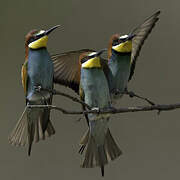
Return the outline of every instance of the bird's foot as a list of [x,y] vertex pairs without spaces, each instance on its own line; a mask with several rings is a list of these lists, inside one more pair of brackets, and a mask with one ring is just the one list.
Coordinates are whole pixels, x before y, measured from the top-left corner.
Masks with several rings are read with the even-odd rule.
[[42,89],[43,88],[39,85],[40,86],[34,86],[34,88],[36,92],[40,92]]
[[100,113],[100,108],[99,107],[95,107],[90,110],[92,110],[98,112],[96,113]]
[[123,95],[125,93],[121,93],[123,92],[118,89],[113,89],[111,92],[111,94],[118,95]]

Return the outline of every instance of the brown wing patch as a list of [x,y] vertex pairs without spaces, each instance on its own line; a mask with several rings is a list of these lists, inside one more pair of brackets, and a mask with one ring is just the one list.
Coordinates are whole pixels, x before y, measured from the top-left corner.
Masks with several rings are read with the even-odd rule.
[[159,18],[158,17],[160,13],[160,11],[158,11],[155,13],[150,17],[145,20],[144,23],[143,23],[132,31],[131,34],[135,35],[135,36],[132,41],[132,46],[131,63],[131,70],[129,80],[131,80],[132,76],[133,76],[136,63],[138,57],[141,49],[143,45],[145,40],[151,32],[152,30]]
[[66,86],[72,89],[77,93],[79,93],[80,75],[80,66],[79,59],[80,55],[84,53],[92,52],[95,50],[85,49],[81,49],[83,50],[72,51],[54,55],[51,56],[54,66],[54,82],[58,84]]

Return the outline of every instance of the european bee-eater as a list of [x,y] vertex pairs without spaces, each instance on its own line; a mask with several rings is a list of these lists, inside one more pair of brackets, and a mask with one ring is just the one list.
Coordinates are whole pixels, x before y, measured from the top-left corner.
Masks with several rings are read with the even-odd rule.
[[113,35],[110,40],[108,50],[108,57],[109,61],[108,64],[113,76],[113,81],[110,87],[110,90],[112,94],[113,98],[113,100],[117,99],[118,95],[120,98],[126,89],[128,82],[132,77],[134,73],[137,58],[139,54],[143,44],[145,40],[148,36],[152,30],[159,18],[158,17],[160,13],[160,11],[158,11],[150,17],[145,20],[143,24],[142,24],[136,28],[130,33],[126,35],[121,36],[118,34]]
[[[52,94],[44,89],[53,90],[53,78],[54,70],[52,61],[49,54],[47,50],[47,46],[48,36],[52,31],[59,27],[59,25],[57,25],[48,30],[33,30],[29,32],[26,36],[25,41],[25,63],[23,64],[21,73],[22,79],[22,84],[24,89],[26,101],[26,105],[48,105],[52,104]],[[37,108],[26,108],[26,112],[24,116],[19,120],[17,124],[9,138],[10,143],[14,145],[18,145],[23,146],[27,144],[29,145],[28,152],[29,156],[31,152],[32,143],[37,142],[41,139],[45,139],[46,136],[52,136],[55,132],[54,128],[50,120],[50,109],[46,108],[47,109]]]
[[[54,64],[54,82],[59,84],[64,85],[69,87],[79,94],[81,99],[86,103],[93,108],[99,107],[100,108],[111,108],[110,97],[108,83],[107,79],[110,73],[107,62],[108,61],[98,56],[102,53],[93,51],[95,50],[85,49],[80,50],[68,52],[51,56]],[[80,152],[82,153],[88,143],[84,161],[81,167],[88,167],[101,166],[103,176],[104,172],[104,164],[106,164],[110,161],[118,157],[122,153],[119,149],[113,139],[108,128],[108,124],[109,116],[100,116],[90,114],[92,115],[85,115],[88,125],[89,129],[82,138],[80,142],[81,147]],[[101,146],[99,148],[99,153],[97,146]],[[85,107],[82,108],[85,110]]]
[[[111,135],[110,131],[108,127],[109,119],[109,115],[88,114],[89,124],[89,132],[85,139],[87,139],[87,147],[84,160],[82,167],[89,168],[96,166],[100,166],[101,168],[102,176],[104,176],[104,165],[120,156],[121,152]],[[104,73],[102,69],[100,57],[99,57],[102,51],[98,52],[93,52],[89,54],[85,53],[80,56],[81,68],[80,91],[80,96],[84,101],[88,105],[93,108],[98,108],[102,109],[111,108],[111,103],[108,84],[107,80]]]

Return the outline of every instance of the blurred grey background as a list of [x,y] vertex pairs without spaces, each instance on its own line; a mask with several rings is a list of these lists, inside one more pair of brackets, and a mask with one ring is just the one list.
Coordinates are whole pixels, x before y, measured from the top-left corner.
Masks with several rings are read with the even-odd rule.
[[[179,102],[180,97],[179,70],[180,65],[179,50],[180,11],[179,10],[180,4],[179,0],[168,1],[160,0],[153,0],[149,1],[141,0],[131,1],[109,0],[56,0],[32,1],[17,0],[19,1],[2,0],[0,8],[0,45],[1,49],[0,58],[0,80],[1,84],[0,91],[1,100],[0,107],[1,119],[0,132],[0,178],[6,180],[16,179],[23,180],[73,179],[84,180],[101,179],[100,168],[88,169],[79,168],[82,158],[78,153],[78,143],[80,138],[86,130],[86,121],[75,122],[81,116],[76,116],[64,115],[59,112],[52,111],[51,118],[56,129],[56,135],[33,146],[32,157],[27,157],[27,148],[19,148],[9,145],[7,138],[21,114],[24,108],[25,101],[23,89],[21,85],[20,71],[22,63],[24,62],[24,37],[28,31],[35,28],[40,29],[46,29],[54,25],[59,24],[63,25],[63,31],[57,30],[49,36],[48,49],[51,54],[84,48],[92,48],[99,49],[107,47],[108,41],[110,37],[113,33],[119,33],[126,34],[134,27],[157,10],[161,10],[160,20],[149,37],[146,41],[143,47],[137,64],[134,79],[129,83],[129,88],[142,95],[150,98],[157,103],[174,103]],[[105,179],[140,180],[159,180],[180,179],[180,120],[179,118],[180,110],[175,111],[163,112],[158,116],[156,112],[144,112],[112,115],[110,126],[113,135],[120,147],[123,151],[123,155],[118,159],[105,167]],[[77,104],[67,99],[60,97],[55,97],[54,104],[68,109],[77,110],[81,107]],[[124,96],[118,107],[142,105],[147,103],[135,99],[131,99]],[[59,86],[57,88],[70,94],[75,95],[73,91]]]

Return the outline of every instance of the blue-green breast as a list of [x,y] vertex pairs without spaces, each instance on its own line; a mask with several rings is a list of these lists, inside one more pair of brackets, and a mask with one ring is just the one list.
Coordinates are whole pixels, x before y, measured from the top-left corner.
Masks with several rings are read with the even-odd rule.
[[99,68],[92,68],[88,69],[82,68],[81,71],[81,86],[83,89],[85,96],[85,101],[89,106],[94,107],[104,108],[110,106],[110,100],[109,89],[107,81],[103,71]]
[[28,94],[30,97],[30,94],[34,93],[34,90],[35,86],[40,86],[43,88],[48,89],[52,89],[53,87],[53,72],[54,72],[53,68],[53,64],[48,52],[46,48],[40,48],[42,49],[34,50],[29,49],[28,62]]
[[[93,108],[95,107],[102,108],[109,108],[111,104],[110,105],[110,100],[109,89],[107,81],[103,71],[99,68],[83,69],[82,67],[81,72],[81,86],[84,92],[85,98],[85,103],[86,103]],[[108,128],[108,125],[109,115],[88,114],[90,131],[91,134],[94,138],[97,145],[97,146],[105,144],[104,143],[104,142]]]
[[114,89],[116,90],[117,89],[121,92],[125,91],[124,90],[127,86],[128,81],[130,73],[130,69],[131,53],[125,53],[121,54],[116,52],[113,50],[112,51],[112,55],[109,61],[109,67],[111,70],[113,77],[113,87],[111,87],[111,90]]

